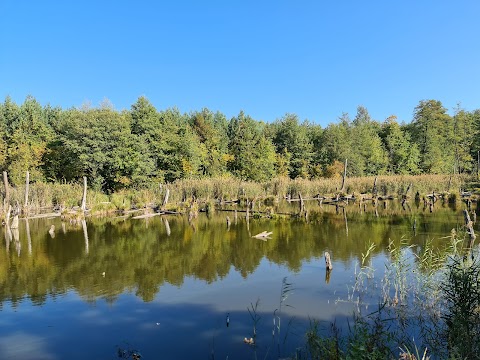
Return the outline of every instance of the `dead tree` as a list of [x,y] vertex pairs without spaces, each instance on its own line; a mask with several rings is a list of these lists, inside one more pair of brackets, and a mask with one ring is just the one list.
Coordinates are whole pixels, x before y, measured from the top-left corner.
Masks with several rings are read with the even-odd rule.
[[345,188],[345,184],[347,173],[347,160],[349,159],[345,159],[344,168],[344,172],[342,180],[342,184],[341,191],[343,192]]

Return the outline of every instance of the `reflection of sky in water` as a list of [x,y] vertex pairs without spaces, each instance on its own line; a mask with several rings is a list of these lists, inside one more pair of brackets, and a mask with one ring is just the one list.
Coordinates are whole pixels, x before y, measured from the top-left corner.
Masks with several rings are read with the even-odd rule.
[[[209,355],[214,345],[216,355],[220,358],[238,359],[253,358],[252,349],[243,343],[243,338],[251,336],[253,326],[246,307],[260,299],[258,311],[262,318],[258,332],[258,355],[271,351],[271,335],[273,312],[279,305],[279,297],[283,277],[287,276],[294,289],[285,303],[293,307],[284,307],[282,319],[285,330],[292,316],[296,319],[290,329],[291,346],[302,344],[304,331],[309,317],[329,321],[336,320],[340,327],[352,310],[351,303],[336,303],[335,299],[347,297],[347,286],[352,280],[353,269],[345,269],[341,263],[335,263],[329,284],[325,283],[324,259],[315,259],[305,264],[299,273],[290,274],[288,269],[263,259],[257,270],[244,279],[233,268],[223,279],[207,285],[205,281],[187,277],[181,287],[165,284],[152,302],[145,303],[132,293],[122,294],[112,305],[100,299],[87,304],[73,291],[54,300],[50,298],[43,306],[33,306],[25,300],[15,309],[8,306],[3,307],[1,321],[2,325],[0,345],[4,359],[57,359],[114,358],[116,346],[139,348],[145,358],[157,358],[157,354],[162,354],[162,359],[203,358]],[[225,315],[230,313],[230,327],[225,326]]]

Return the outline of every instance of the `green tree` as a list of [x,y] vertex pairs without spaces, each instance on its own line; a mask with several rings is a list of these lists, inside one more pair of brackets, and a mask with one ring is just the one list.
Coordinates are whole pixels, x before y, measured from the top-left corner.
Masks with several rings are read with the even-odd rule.
[[53,132],[51,128],[47,123],[42,106],[32,97],[29,95],[19,109],[18,117],[9,120],[11,135],[8,142],[8,172],[13,184],[19,184],[24,182],[26,170],[30,171],[30,177],[32,181],[37,181],[44,180],[44,176],[42,172],[43,158],[47,150],[47,144],[53,137]]
[[418,174],[419,170],[418,166],[420,159],[420,155],[417,144],[411,142],[410,134],[404,131],[396,121],[396,116],[392,116],[386,119],[382,127],[382,134],[388,158],[388,169],[390,173],[397,174]]
[[358,161],[360,162],[357,167],[360,171],[360,175],[376,175],[384,173],[386,171],[387,163],[387,157],[380,136],[379,137],[380,124],[372,120],[366,108],[362,106],[358,106],[356,116],[353,122],[353,126],[351,130],[353,148],[359,156]]
[[409,128],[412,137],[412,141],[418,145],[420,152],[420,169],[425,173],[449,173],[453,171],[455,158],[454,144],[453,125],[452,119],[447,113],[440,101],[434,100],[423,100],[415,107],[414,120]]
[[226,132],[227,124],[224,114],[218,113],[214,114],[206,108],[200,112],[195,112],[191,115],[190,122],[192,128],[199,138],[200,146],[198,150],[201,155],[201,174],[208,176],[217,176],[223,174],[227,171],[227,163],[231,158],[228,154],[228,137]]
[[93,186],[108,192],[145,181],[154,166],[149,160],[146,148],[142,142],[137,141],[136,137],[131,132],[131,123],[130,118],[126,112],[121,113],[105,108],[82,111],[73,109],[66,113],[61,125],[59,137],[55,144],[57,151],[62,151],[69,156],[70,163],[69,174],[73,178],[85,175],[92,179]]
[[283,154],[287,151],[290,155],[289,164],[289,174],[290,178],[295,178],[299,177],[306,178],[309,176],[310,164],[313,154],[313,147],[308,135],[308,123],[300,124],[296,115],[292,114],[286,114],[283,118],[277,121],[273,125],[274,132],[273,139],[277,154]]
[[201,146],[198,138],[188,123],[187,117],[180,114],[177,109],[168,109],[159,113],[145,97],[140,97],[132,107],[131,111],[132,123],[132,131],[136,136],[138,142],[143,144],[147,147],[146,151],[150,162],[154,164],[153,170],[149,173],[160,181],[173,181],[177,179],[193,176],[198,174],[201,162],[201,155],[199,150]]
[[475,128],[475,112],[468,112],[460,108],[460,104],[455,108],[455,113],[453,117],[453,130],[455,153],[455,167],[457,173],[470,172],[475,168],[475,159],[472,155],[472,151],[476,137],[477,137],[478,133]]
[[230,171],[235,175],[246,180],[255,180],[260,181],[268,179],[274,175],[276,159],[274,146],[269,139],[267,139],[264,133],[265,127],[242,112],[238,116],[231,119],[228,127],[229,147],[229,151],[233,158],[229,165]]

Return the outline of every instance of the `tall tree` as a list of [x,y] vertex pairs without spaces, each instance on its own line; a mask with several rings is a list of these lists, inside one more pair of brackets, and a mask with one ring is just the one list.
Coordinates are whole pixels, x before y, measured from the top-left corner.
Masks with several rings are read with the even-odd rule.
[[29,96],[20,107],[18,117],[10,121],[10,128],[11,134],[8,146],[8,171],[13,183],[18,184],[23,183],[26,170],[30,171],[30,177],[32,181],[44,180],[44,176],[42,172],[43,157],[47,150],[47,144],[53,137],[53,132],[51,128],[47,123],[42,107],[33,97]]
[[214,114],[206,108],[199,112],[194,112],[191,116],[190,123],[200,142],[200,147],[198,150],[201,155],[201,171],[203,175],[210,176],[215,176],[223,174],[227,171],[227,163],[232,159],[228,154],[228,137],[226,133],[226,120],[223,114],[218,113]]
[[230,171],[235,175],[246,180],[255,180],[260,181],[265,180],[274,176],[276,158],[275,157],[275,148],[269,139],[267,139],[264,133],[265,127],[242,112],[238,116],[231,119],[228,127],[229,147],[229,151],[233,158],[229,165]]
[[290,178],[295,178],[299,177],[306,178],[309,176],[310,164],[313,153],[313,146],[307,134],[308,128],[308,123],[300,124],[296,115],[292,114],[286,114],[283,118],[277,121],[273,125],[274,131],[273,142],[275,145],[277,153],[281,154],[287,152],[290,154],[289,169],[289,174]]
[[447,110],[443,106],[440,101],[434,100],[423,100],[415,107],[414,118],[410,128],[412,139],[418,146],[420,151],[420,167],[423,173],[451,173],[454,169],[454,163],[455,157],[453,135],[453,125],[452,118],[447,114]]
[[420,155],[417,144],[411,142],[410,134],[404,131],[397,122],[395,116],[392,116],[386,119],[382,127],[382,136],[387,151],[388,161],[388,172],[395,174],[419,174],[419,169]]

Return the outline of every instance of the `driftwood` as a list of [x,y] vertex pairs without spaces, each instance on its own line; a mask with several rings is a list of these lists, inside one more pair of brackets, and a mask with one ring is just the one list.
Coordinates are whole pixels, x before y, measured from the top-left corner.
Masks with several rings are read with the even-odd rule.
[[58,212],[54,212],[52,213],[48,213],[40,214],[29,216],[29,219],[36,219],[45,218],[60,217],[61,215],[62,214]]
[[258,234],[253,236],[255,238],[266,241],[266,240],[270,238],[270,235],[274,234],[272,233],[274,232],[270,232],[264,231]]
[[162,211],[161,213],[157,213],[141,215],[132,217],[132,219],[144,219],[153,217],[165,214]]

